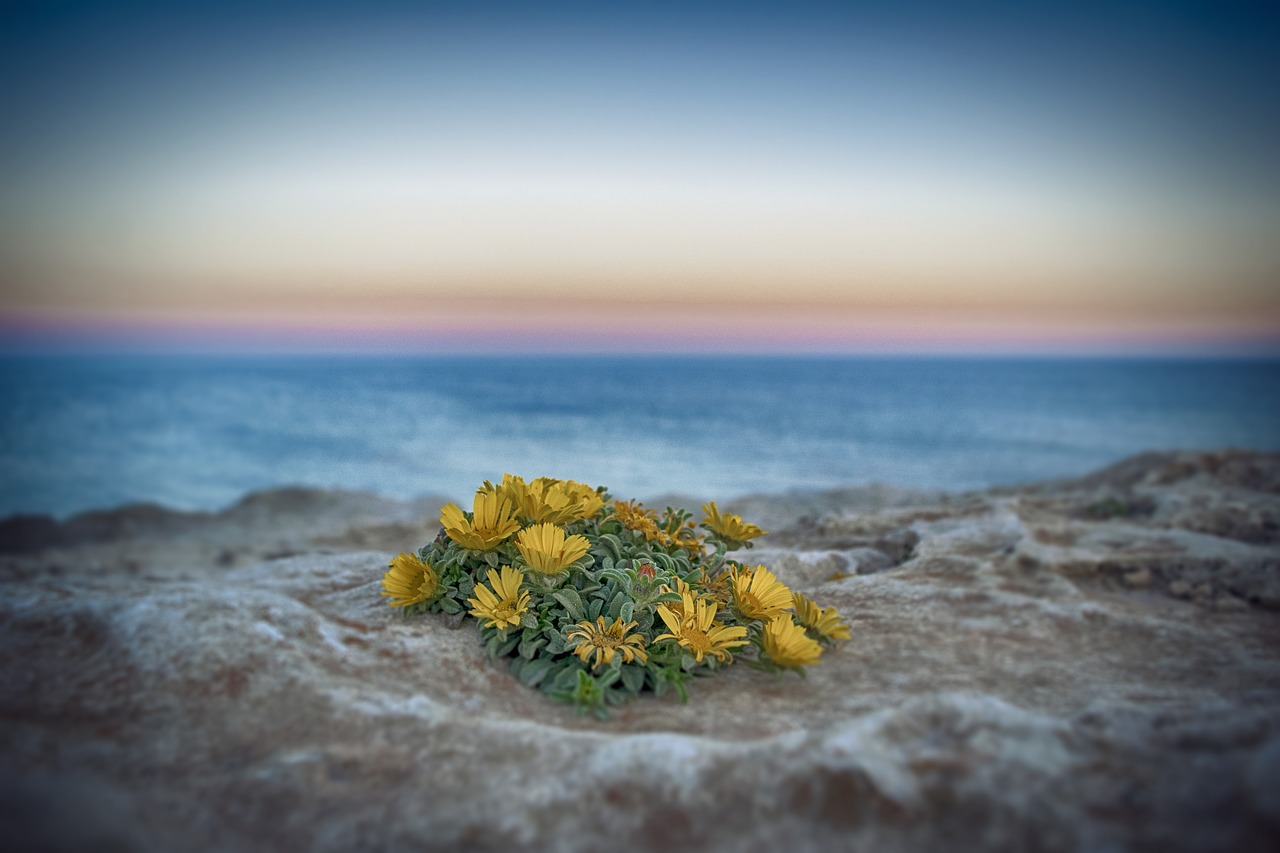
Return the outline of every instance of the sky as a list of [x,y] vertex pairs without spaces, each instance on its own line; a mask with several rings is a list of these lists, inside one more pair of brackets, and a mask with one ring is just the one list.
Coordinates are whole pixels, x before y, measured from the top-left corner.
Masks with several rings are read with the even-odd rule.
[[1024,352],[1280,352],[1280,12],[1273,4],[1217,2],[823,3],[215,4],[61,3],[51,0],[0,5],[0,337],[11,344],[456,351]]

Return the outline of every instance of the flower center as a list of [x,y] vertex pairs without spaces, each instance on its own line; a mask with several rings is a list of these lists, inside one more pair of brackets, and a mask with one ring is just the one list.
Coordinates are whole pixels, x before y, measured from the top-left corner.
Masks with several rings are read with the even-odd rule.
[[619,638],[604,634],[597,634],[592,640],[592,644],[598,648],[607,649],[615,649],[622,643]]
[[696,652],[706,653],[712,651],[712,644],[705,632],[693,627],[686,627],[683,633],[683,639],[689,648]]

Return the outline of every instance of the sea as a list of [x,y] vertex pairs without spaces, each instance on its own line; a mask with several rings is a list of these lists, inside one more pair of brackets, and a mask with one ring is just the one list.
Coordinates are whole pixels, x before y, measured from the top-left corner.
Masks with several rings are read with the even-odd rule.
[[511,472],[530,478],[544,475],[608,486],[615,496],[644,498],[673,492],[712,498],[879,483],[918,488],[960,490],[1080,475],[1143,450],[1235,447],[1280,451],[1280,360],[1175,359],[642,356],[150,356],[6,356],[0,359],[0,516],[39,513],[62,518],[87,510],[148,501],[182,509],[219,509],[251,491],[285,485],[362,489],[401,498],[430,494],[466,500],[481,482]]

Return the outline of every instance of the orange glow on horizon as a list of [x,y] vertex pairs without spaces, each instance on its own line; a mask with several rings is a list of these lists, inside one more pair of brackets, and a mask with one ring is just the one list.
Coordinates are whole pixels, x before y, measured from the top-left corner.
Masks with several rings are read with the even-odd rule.
[[239,344],[360,351],[373,350],[446,352],[450,351],[787,352],[1076,352],[1128,350],[1178,351],[1217,346],[1280,350],[1280,324],[1271,315],[1224,311],[1191,320],[1178,311],[1125,315],[1078,310],[1047,314],[1007,308],[996,310],[883,309],[813,303],[740,304],[625,302],[608,300],[500,299],[438,299],[344,311],[321,305],[255,307],[252,311],[227,309],[196,312],[155,308],[99,311],[51,310],[0,314],[0,336],[69,343],[84,340],[192,342],[235,349]]

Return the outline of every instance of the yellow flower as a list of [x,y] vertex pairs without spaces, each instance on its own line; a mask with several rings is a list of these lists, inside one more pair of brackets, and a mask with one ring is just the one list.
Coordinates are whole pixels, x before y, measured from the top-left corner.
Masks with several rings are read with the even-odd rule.
[[510,500],[518,516],[535,523],[565,524],[575,519],[589,517],[595,514],[603,504],[603,499],[591,487],[572,481],[561,481],[553,478],[541,477],[527,484],[523,478],[508,473],[503,476],[502,486],[495,486],[487,481],[480,491],[498,493]]
[[491,551],[518,530],[520,525],[512,516],[512,505],[506,498],[496,492],[482,489],[475,495],[473,519],[468,521],[463,512],[456,504],[450,503],[441,508],[440,520],[448,536],[456,542],[471,550],[482,551]]
[[486,479],[477,494],[493,494],[508,501],[512,505],[514,515],[523,518],[530,518],[533,499],[528,485],[523,478],[509,473],[504,473],[501,484],[496,486]]
[[746,644],[747,628],[740,626],[727,626],[714,621],[717,605],[704,599],[697,599],[690,591],[682,595],[681,610],[684,616],[680,616],[665,604],[658,608],[658,613],[670,631],[655,638],[655,643],[668,639],[676,640],[679,645],[689,650],[699,663],[708,654],[722,661],[732,662],[731,650]]
[[548,522],[529,527],[519,533],[516,540],[517,547],[529,567],[545,575],[555,575],[586,554],[590,547],[590,542],[585,536],[577,535],[567,536],[564,529]]
[[731,548],[738,547],[752,539],[767,534],[756,525],[744,522],[741,516],[733,514],[721,514],[713,500],[702,506],[705,516],[701,524],[714,533]]
[[595,622],[585,621],[579,623],[566,633],[567,640],[580,640],[574,651],[585,664],[592,653],[595,652],[594,669],[612,662],[616,651],[625,664],[637,659],[643,664],[649,657],[644,649],[644,636],[639,634],[628,635],[629,631],[638,624],[634,621],[623,624],[620,618],[615,618],[612,624],[606,625],[605,617],[601,616]]
[[656,520],[656,513],[646,508],[636,500],[626,502],[618,501],[613,502],[614,517],[624,526],[630,530],[642,533],[648,541],[654,540],[660,533]]
[[803,627],[795,624],[789,616],[781,616],[772,620],[765,626],[762,639],[764,651],[775,664],[785,667],[791,667],[817,664],[822,654],[821,646],[806,634]]
[[[690,587],[682,578],[674,577],[675,587],[675,592],[681,596],[681,601],[666,602],[662,605],[670,610],[679,620],[683,620],[687,614],[693,610],[686,610],[683,603],[686,595],[696,601],[700,596],[698,592]],[[664,584],[662,588],[662,592],[673,592],[671,588]]]
[[509,566],[502,566],[500,570],[490,569],[487,573],[488,587],[478,583],[474,589],[476,597],[467,599],[472,608],[470,615],[485,622],[487,627],[504,628],[518,626],[523,613],[527,610],[530,594],[520,590],[524,575],[518,570]]
[[515,509],[516,513],[519,514],[522,494],[528,489],[523,479],[505,472],[500,485],[495,485],[486,479],[476,493],[493,493],[507,499]]
[[393,599],[387,603],[393,607],[401,607],[432,600],[436,595],[439,587],[439,579],[433,567],[413,554],[401,553],[391,561],[382,581],[383,590],[380,595]]
[[696,556],[704,553],[703,537],[697,536],[689,522],[683,521],[677,516],[664,516],[661,526],[655,511],[646,508],[637,501],[615,501],[613,505],[614,517],[627,528],[643,534],[647,541],[655,541],[660,545],[668,548],[675,547],[685,548]]
[[696,589],[703,595],[716,602],[722,607],[728,607],[732,602],[732,578],[736,576],[733,570],[721,572],[713,578],[703,566],[700,577],[695,581]]
[[731,581],[733,596],[738,610],[745,618],[766,621],[781,615],[792,607],[792,595],[790,590],[778,580],[774,574],[762,565],[750,570],[744,570],[735,574]]
[[604,499],[597,490],[586,484],[570,480],[562,482],[564,490],[572,495],[580,508],[578,518],[591,518],[597,515],[604,505]]
[[840,617],[836,608],[822,608],[802,593],[795,593],[793,599],[796,615],[802,626],[817,633],[820,638],[832,640],[851,640],[850,628]]

